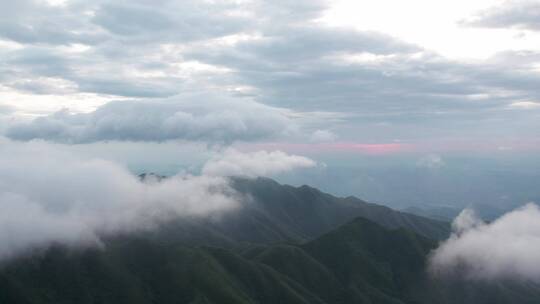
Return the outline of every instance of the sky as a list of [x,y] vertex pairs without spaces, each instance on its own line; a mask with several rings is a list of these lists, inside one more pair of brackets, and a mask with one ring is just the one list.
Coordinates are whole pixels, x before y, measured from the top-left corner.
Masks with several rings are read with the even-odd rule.
[[[184,172],[203,174],[208,161],[224,158],[234,151],[266,160],[268,154],[308,158],[314,166],[302,166],[276,178],[294,184],[308,183],[338,195],[355,195],[378,202],[401,207],[412,205],[480,204],[513,205],[540,198],[533,185],[539,180],[540,124],[540,1],[436,1],[420,0],[404,1],[302,0],[298,1],[226,0],[170,0],[92,1],[70,0],[0,0],[0,134],[3,146],[43,143],[81,157],[95,157],[118,163],[133,172],[156,172],[169,175]],[[261,174],[274,176],[277,172],[260,170]]]

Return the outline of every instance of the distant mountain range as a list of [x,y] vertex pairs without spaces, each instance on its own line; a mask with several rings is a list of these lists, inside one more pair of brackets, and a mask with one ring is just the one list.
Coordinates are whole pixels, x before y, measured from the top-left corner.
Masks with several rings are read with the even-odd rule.
[[[451,221],[460,214],[460,212],[465,208],[448,206],[413,206],[400,210],[407,213],[414,214],[424,217],[435,219],[441,221]],[[522,205],[509,205],[504,208],[485,204],[471,204],[465,207],[474,210],[479,217],[486,221],[492,221]]]
[[235,178],[232,182],[234,187],[247,198],[239,210],[211,219],[178,219],[153,232],[107,237],[105,249],[69,249],[57,245],[41,252],[5,263],[0,270],[0,303],[20,304],[63,303],[113,303],[117,304],[184,303],[243,303],[247,304],[332,303],[449,303],[539,303],[540,289],[536,284],[517,282],[472,283],[458,279],[446,280],[432,279],[427,274],[425,268],[430,251],[436,247],[438,242],[449,235],[449,223],[393,210],[386,207],[367,203],[354,197],[338,198],[307,186],[291,187],[266,178],[252,179]]

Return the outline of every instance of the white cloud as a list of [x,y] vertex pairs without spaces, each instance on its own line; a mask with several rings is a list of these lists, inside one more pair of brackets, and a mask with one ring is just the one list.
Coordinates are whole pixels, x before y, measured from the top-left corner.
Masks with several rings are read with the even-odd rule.
[[216,176],[246,176],[250,177],[261,176],[266,176],[290,171],[294,169],[314,167],[316,162],[306,157],[295,155],[289,155],[281,151],[276,151],[270,152],[264,151],[260,151],[248,153],[242,153],[234,149],[230,148],[221,155],[216,156],[205,164],[202,170],[203,175]]
[[[383,0],[375,2],[371,1],[337,0],[325,14],[323,21],[333,25],[348,26],[353,26],[359,29],[383,32],[410,42],[418,44],[427,49],[451,58],[466,59],[473,58],[480,59],[487,58],[499,52],[510,49],[538,49],[538,36],[519,38],[515,37],[518,31],[507,28],[503,31],[494,31],[487,29],[466,27],[460,21],[471,16],[477,15],[479,11],[484,11],[489,8],[500,4],[502,0],[457,0],[450,2],[422,0],[403,1]],[[524,2],[523,1],[507,1],[501,7],[501,17],[511,19],[513,15],[507,16],[515,9],[505,9],[513,7],[512,3]],[[521,11],[521,15],[526,15],[529,20],[533,20],[537,13],[533,10]],[[501,26],[506,27],[507,23]]]
[[238,207],[238,194],[230,188],[226,179],[218,176],[201,176],[179,175],[168,178],[159,183],[142,182],[123,167],[109,161],[79,157],[65,151],[62,147],[40,142],[24,143],[16,143],[6,140],[0,140],[0,238],[0,259],[7,258],[33,248],[44,246],[52,242],[74,245],[84,244],[95,245],[100,243],[100,236],[104,234],[153,228],[158,223],[182,216],[212,216]]
[[455,233],[434,251],[430,261],[430,268],[433,273],[439,275],[459,275],[469,279],[480,280],[503,279],[524,279],[540,281],[540,263],[538,263],[540,255],[540,209],[536,204],[530,203],[523,207],[510,212],[490,223],[485,223],[475,216],[472,211],[466,210],[457,217],[453,224]]
[[525,109],[531,109],[540,108],[540,104],[539,102],[527,101],[518,101],[520,102],[515,102],[510,104],[509,106],[510,108]]
[[265,175],[314,166],[315,162],[302,156],[288,155],[280,151],[270,152],[262,151],[250,153],[242,153],[232,149],[224,150],[204,165],[201,175],[180,174],[158,181],[149,177],[142,180],[122,166],[114,162],[78,153],[74,154],[71,146],[53,144],[41,141],[17,142],[0,138],[0,232],[0,260],[55,243],[73,246],[101,246],[100,238],[106,234],[127,233],[156,228],[159,224],[177,218],[188,217],[212,217],[240,208],[243,197],[229,186],[228,175],[256,176]]

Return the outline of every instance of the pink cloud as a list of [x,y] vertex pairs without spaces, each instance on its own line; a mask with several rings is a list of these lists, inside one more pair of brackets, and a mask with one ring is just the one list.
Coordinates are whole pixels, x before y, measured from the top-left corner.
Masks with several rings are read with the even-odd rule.
[[414,147],[410,144],[398,143],[390,143],[372,144],[348,142],[341,142],[337,143],[313,143],[309,144],[301,143],[300,144],[294,143],[276,143],[254,144],[246,145],[242,147],[249,150],[258,150],[262,149],[267,150],[280,150],[292,152],[339,152],[356,153],[374,155],[381,155],[398,153],[412,151]]
[[307,154],[331,152],[355,154],[368,155],[388,155],[408,153],[490,153],[490,154],[530,152],[540,151],[540,139],[518,140],[493,139],[477,140],[459,140],[453,139],[445,140],[441,139],[431,141],[413,142],[369,143],[347,142],[315,143],[279,143],[241,144],[236,146],[241,150],[245,151],[268,150],[266,151],[279,150],[291,153]]
[[331,150],[345,151],[352,152],[358,152],[368,154],[372,154],[376,155],[383,154],[390,154],[402,152],[411,151],[413,147],[409,144],[395,143],[371,144],[352,143],[336,143],[332,144],[329,144]]

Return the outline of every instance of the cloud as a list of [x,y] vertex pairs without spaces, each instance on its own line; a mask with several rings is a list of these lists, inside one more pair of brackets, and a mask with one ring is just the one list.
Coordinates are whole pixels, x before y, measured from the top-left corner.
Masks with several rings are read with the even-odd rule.
[[[187,41],[222,36],[234,33],[249,25],[250,19],[233,13],[238,6],[233,1],[207,2],[185,0],[183,1],[159,1],[159,5],[150,1],[117,1],[113,3],[106,1],[99,1],[99,6],[94,6],[95,12],[91,19],[92,23],[99,26],[112,34],[137,43],[154,43],[162,41]],[[161,35],[154,35],[159,31]]]
[[94,27],[84,22],[87,17],[83,14],[76,14],[70,10],[72,6],[63,6],[61,7],[48,5],[47,1],[27,0],[20,0],[18,1],[0,1],[0,37],[6,38],[21,43],[28,43],[32,44],[37,43],[66,45],[72,43],[96,44],[105,38],[99,28]]
[[[51,5],[46,1],[27,0],[13,1],[0,1],[0,12],[0,36],[21,43],[60,45],[67,45],[73,43],[80,43],[94,45],[105,43],[115,39],[121,39],[128,43],[143,44],[178,40],[182,41],[199,39],[225,35],[238,30],[246,26],[246,18],[230,13],[225,15],[224,12],[233,12],[237,5],[232,1],[221,1],[217,3],[203,2],[190,0],[176,1],[162,1],[154,2],[142,0],[126,1],[120,0],[113,3],[99,0],[90,2],[75,0],[67,1],[62,5]],[[160,35],[155,35],[156,31],[160,31]]]
[[540,106],[540,102],[526,101],[519,101],[512,103],[508,106],[511,108],[526,109],[530,109],[539,108]]
[[217,156],[207,162],[202,169],[202,174],[210,176],[245,176],[249,177],[264,176],[287,172],[299,168],[308,168],[316,166],[316,162],[306,157],[295,155],[289,155],[281,151],[276,151],[270,152],[264,151],[260,151],[249,153],[242,153],[229,147],[224,153]]
[[[158,100],[189,92],[216,90],[224,94],[235,91],[239,100],[248,95],[259,103],[298,112],[337,113],[346,116],[340,123],[330,119],[308,129],[312,132],[316,130],[332,130],[341,140],[380,143],[397,139],[404,140],[455,138],[467,131],[467,136],[474,140],[503,137],[513,130],[538,130],[537,108],[516,107],[516,102],[540,100],[537,88],[540,78],[536,70],[540,56],[533,52],[507,52],[484,61],[465,62],[446,59],[419,46],[379,32],[358,30],[353,28],[328,26],[320,19],[332,5],[331,1],[212,1],[178,0],[89,1],[73,0],[54,6],[45,1],[22,0],[18,1],[0,1],[0,38],[2,62],[0,66],[0,87],[8,98],[17,94],[49,95],[74,100],[129,98]],[[74,142],[95,140],[92,134],[69,133],[65,136]],[[62,128],[63,119],[48,117],[46,128]],[[30,101],[20,111],[37,112]],[[172,134],[171,137],[193,138],[192,134]],[[522,138],[534,136],[520,133]],[[525,9],[526,14],[537,10]]]
[[271,138],[276,138],[295,132],[295,123],[289,119],[285,110],[267,106],[245,99],[236,99],[221,97],[209,94],[195,94],[162,100],[146,101],[121,101],[111,102],[100,107],[93,112],[73,114],[66,110],[27,121],[15,122],[8,127],[6,133],[9,138],[17,140],[41,139],[64,143],[85,143],[110,140],[125,141],[152,141],[185,140],[227,144],[236,141],[252,141]]
[[11,106],[3,104],[0,104],[0,116],[2,116],[11,114],[16,110]]
[[113,233],[151,229],[161,222],[187,216],[214,216],[238,207],[241,197],[229,185],[227,179],[217,176],[208,176],[176,175],[158,182],[144,182],[121,166],[115,163],[99,159],[80,157],[65,151],[62,146],[40,142],[24,143],[16,143],[1,139],[0,158],[0,246],[0,259],[7,258],[17,254],[55,242],[70,245],[100,245],[100,236]]
[[183,85],[188,85],[197,73],[177,66],[183,59],[168,54],[167,47],[174,48],[201,40],[209,40],[241,32],[251,26],[252,21],[236,13],[240,6],[235,1],[203,2],[194,0],[149,2],[145,0],[123,1],[88,1],[70,0],[61,5],[50,5],[47,1],[31,0],[0,1],[0,42],[7,41],[13,42],[16,47],[8,51],[2,51],[3,62],[0,72],[11,76],[2,83],[16,90],[21,90],[39,94],[43,92],[66,94],[65,90],[55,90],[56,86],[52,84],[47,88],[37,85],[23,85],[42,77],[54,77],[74,84],[78,92],[105,94],[128,97],[167,97],[183,91]]
[[342,140],[383,142],[396,139],[421,140],[461,136],[466,129],[470,138],[481,139],[505,132],[506,128],[500,128],[501,124],[528,124],[527,129],[539,124],[532,114],[521,111],[508,115],[508,105],[518,100],[536,100],[538,94],[536,88],[540,78],[531,68],[531,63],[539,60],[533,52],[511,52],[483,62],[469,63],[446,59],[421,48],[380,33],[340,28],[330,28],[318,23],[305,21],[271,28],[263,27],[259,33],[228,45],[207,45],[203,53],[197,48],[187,48],[181,52],[185,58],[225,68],[234,72],[222,74],[222,79],[248,87],[257,100],[266,104],[302,111],[338,112],[348,114],[343,123],[329,123],[316,129],[332,129]]
[[507,1],[498,6],[483,10],[473,17],[463,21],[465,25],[481,27],[496,28],[511,28],[524,29],[536,31],[540,31],[540,4],[538,1],[522,0],[520,1]]
[[326,130],[317,130],[312,133],[310,140],[312,142],[318,143],[335,141],[337,138],[336,133],[335,135],[332,131]]
[[230,149],[220,152],[204,165],[200,175],[182,173],[163,179],[146,178],[142,180],[118,163],[73,152],[72,147],[39,141],[28,142],[15,142],[0,137],[0,246],[0,260],[6,259],[57,243],[72,246],[102,246],[101,237],[119,233],[129,233],[156,228],[166,221],[188,217],[217,217],[226,212],[233,212],[242,206],[244,197],[229,186],[228,176],[235,175],[255,177],[315,166],[315,162],[305,157],[289,155],[279,151],[244,153]]
[[540,281],[540,265],[537,260],[540,255],[540,208],[535,204],[531,203],[506,214],[491,223],[486,223],[481,220],[470,210],[463,211],[456,219],[453,224],[454,234],[434,251],[430,260],[430,271],[437,275],[456,275],[475,280],[514,279],[522,279]]
[[419,159],[416,164],[419,167],[431,169],[436,169],[444,167],[446,164],[442,157],[439,155],[434,154],[430,154]]

